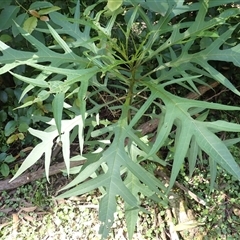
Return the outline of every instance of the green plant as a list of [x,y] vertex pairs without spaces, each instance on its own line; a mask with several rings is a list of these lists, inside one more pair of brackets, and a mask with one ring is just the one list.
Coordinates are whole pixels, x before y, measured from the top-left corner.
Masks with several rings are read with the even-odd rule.
[[[237,41],[230,43],[231,37],[238,29],[238,24],[229,24],[229,19],[237,17],[240,12],[238,8],[230,7],[217,12],[216,5],[236,2],[227,0],[221,2],[204,0],[199,3],[186,3],[182,1],[119,1],[117,5],[112,1],[108,2],[107,9],[105,2],[99,1],[80,12],[80,3],[77,2],[74,18],[69,18],[58,12],[49,13],[51,21],[45,23],[34,30],[54,38],[52,45],[47,46],[16,24],[18,31],[33,47],[33,51],[24,51],[16,50],[0,41],[1,54],[0,59],[1,64],[0,73],[10,72],[16,78],[28,84],[21,94],[20,100],[34,88],[39,92],[37,101],[42,102],[52,98],[53,119],[46,123],[50,126],[43,131],[29,128],[31,134],[42,140],[27,157],[13,179],[15,179],[39,159],[45,152],[45,162],[46,176],[48,177],[53,140],[57,138],[61,141],[64,159],[68,174],[70,170],[70,161],[86,159],[84,165],[79,168],[77,177],[62,190],[70,189],[58,197],[68,197],[83,194],[98,187],[103,195],[100,203],[99,218],[102,223],[100,230],[102,237],[106,238],[113,223],[116,206],[116,196],[120,195],[125,203],[125,210],[129,239],[132,237],[140,208],[139,193],[164,205],[167,201],[167,194],[173,185],[186,158],[188,160],[189,174],[193,173],[197,159],[202,159],[203,152],[209,156],[211,188],[213,188],[218,164],[235,178],[240,180],[240,169],[227,147],[238,142],[240,138],[230,139],[224,142],[217,136],[220,131],[240,132],[240,125],[220,120],[209,122],[207,118],[210,109],[240,111],[239,107],[188,99],[182,96],[187,92],[197,92],[200,84],[209,85],[211,79],[219,82],[235,94],[240,96],[240,93],[228,79],[214,67],[212,62],[221,61],[230,62],[239,67],[240,47]],[[168,189],[154,175],[152,169],[148,171],[143,165],[146,160],[166,168],[168,164],[172,164],[170,183]],[[138,127],[142,122],[152,118],[159,120],[155,141],[150,141],[148,134],[142,135]],[[15,73],[14,69],[24,65],[35,70],[35,78]],[[70,143],[78,138],[80,155],[70,158]],[[159,157],[159,150],[167,146],[173,154],[165,160]],[[114,120],[101,118],[101,112],[107,109],[112,115]],[[179,97],[171,93],[171,86],[176,86]],[[21,107],[28,107],[35,102],[29,99]],[[67,111],[68,115],[63,120],[63,111]],[[71,41],[67,41],[62,35],[70,37]],[[214,9],[214,18],[210,13]]]
[[15,159],[12,155],[8,155],[4,152],[2,153],[0,153],[0,173],[5,177],[7,177],[8,176],[10,172],[10,168],[9,168],[8,164],[14,161],[15,161]]
[[195,173],[191,180],[185,178],[185,182],[188,182],[188,189],[192,191],[197,193],[198,196],[204,198],[207,203],[206,207],[196,203],[196,201],[193,205],[191,199],[188,204],[191,206],[194,211],[195,215],[198,219],[198,221],[204,223],[204,226],[199,227],[198,232],[200,232],[207,237],[206,239],[213,238],[217,235],[221,239],[231,238],[234,239],[239,237],[239,214],[238,214],[240,203],[239,186],[239,182],[232,179],[232,176],[220,169],[217,175],[214,191],[213,190],[210,194],[208,189],[210,176],[209,177],[208,170],[209,166],[206,164],[204,164],[205,170],[200,169],[196,169]]

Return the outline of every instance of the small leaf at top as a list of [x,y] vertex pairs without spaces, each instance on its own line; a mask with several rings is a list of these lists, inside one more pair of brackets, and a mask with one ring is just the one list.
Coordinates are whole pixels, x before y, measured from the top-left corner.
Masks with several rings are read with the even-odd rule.
[[121,0],[108,0],[107,7],[108,7],[110,11],[114,12],[116,10],[121,6],[123,1]]
[[[147,1],[142,1],[140,2],[141,6],[142,6],[147,9],[149,9],[154,12],[159,13],[163,16],[165,16],[168,10],[170,4],[171,3],[167,1],[169,0],[160,0],[162,1],[156,0],[145,0]],[[174,5],[174,0],[173,3]]]
[[61,8],[57,6],[52,6],[52,7],[44,9],[41,9],[39,12],[40,15],[45,15],[50,13],[53,12],[60,10]]
[[49,8],[53,6],[51,3],[44,1],[38,1],[33,3],[32,3],[30,7],[28,8],[32,10],[36,9]]

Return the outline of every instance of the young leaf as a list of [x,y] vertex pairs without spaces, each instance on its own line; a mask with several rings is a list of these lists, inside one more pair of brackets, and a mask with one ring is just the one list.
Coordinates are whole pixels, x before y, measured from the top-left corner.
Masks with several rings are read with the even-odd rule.
[[33,16],[31,17],[26,20],[25,21],[23,25],[23,29],[30,34],[31,34],[34,29],[36,28],[38,20],[35,16]]
[[7,140],[6,143],[9,144],[10,144],[18,140],[18,138],[17,134],[15,134],[11,135]]

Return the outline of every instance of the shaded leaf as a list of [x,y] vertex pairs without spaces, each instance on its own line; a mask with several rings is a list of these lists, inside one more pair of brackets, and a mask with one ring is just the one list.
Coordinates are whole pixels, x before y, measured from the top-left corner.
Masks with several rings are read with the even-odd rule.
[[11,155],[8,155],[8,157],[7,155],[4,161],[4,162],[9,163],[13,162],[17,159]]
[[6,34],[2,34],[0,37],[0,41],[5,42],[3,43],[11,42],[12,41],[12,37],[10,35]]
[[10,172],[10,168],[9,167],[6,163],[2,163],[0,166],[0,171],[3,176],[6,177],[8,176]]
[[13,20],[17,23],[15,24],[13,24],[12,27],[12,32],[14,37],[16,37],[19,33],[18,27],[15,25],[18,24],[20,26],[22,26],[24,21],[26,17],[26,13],[23,13],[19,15]]
[[[20,122],[19,127],[18,125],[18,130],[22,133],[23,132],[27,132],[27,131],[29,127],[29,125],[25,122]],[[22,134],[18,136],[22,136],[22,135],[25,136]],[[20,137],[18,138],[21,139]]]
[[6,6],[8,7],[3,7],[5,8],[1,11],[0,18],[0,31],[2,31],[9,28],[9,26],[10,28],[13,22],[13,19],[15,19],[18,12],[19,12],[20,8],[19,6]]
[[7,117],[7,113],[3,110],[0,110],[0,118],[2,122],[6,121]]
[[0,101],[4,103],[6,103],[8,100],[8,95],[6,91],[2,91],[1,89],[0,94]]
[[12,120],[8,122],[5,126],[4,130],[5,136],[9,136],[10,135],[14,132],[15,132],[17,126],[17,122],[13,120]]
[[40,20],[45,22],[50,21],[49,17],[47,16],[42,16],[41,15]]
[[[140,1],[140,4],[145,8],[149,9],[154,12],[160,13],[163,16],[165,16],[169,7],[170,1],[166,0],[160,0],[162,1],[154,0],[147,0],[145,1]],[[173,3],[177,1],[171,1],[171,4],[175,4]]]

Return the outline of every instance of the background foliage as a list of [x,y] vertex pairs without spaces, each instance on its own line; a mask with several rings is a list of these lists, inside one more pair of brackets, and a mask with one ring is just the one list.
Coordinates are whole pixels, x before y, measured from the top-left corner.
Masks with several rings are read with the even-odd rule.
[[[63,156],[68,174],[74,173],[70,168],[70,161],[86,160],[84,165],[75,170],[76,178],[62,190],[70,189],[58,197],[76,196],[99,188],[103,196],[99,206],[100,232],[105,239],[113,222],[116,209],[116,196],[121,196],[125,204],[126,216],[129,238],[133,235],[139,211],[143,210],[140,206],[139,193],[165,206],[167,205],[167,196],[183,166],[187,169],[190,176],[196,171],[196,164],[207,158],[210,172],[210,188],[213,189],[219,165],[234,177],[235,181],[240,179],[240,169],[228,147],[240,141],[237,134],[229,135],[223,142],[221,138],[221,132],[240,132],[240,124],[222,119],[212,119],[212,113],[219,111],[240,111],[238,106],[191,99],[186,97],[190,92],[200,95],[199,86],[208,86],[216,81],[237,96],[240,95],[233,80],[222,69],[239,67],[240,49],[238,36],[239,30],[239,8],[231,1],[215,1],[187,2],[179,1],[132,1],[99,1],[85,2],[67,1],[56,6],[49,2],[36,2],[20,1],[14,5],[11,1],[1,2],[1,18],[5,19],[0,25],[1,32],[0,57],[2,79],[0,97],[2,105],[0,126],[4,134],[3,141],[14,145],[19,139],[26,145],[36,137],[40,139],[17,171],[12,180],[16,178],[39,160],[44,153],[46,179],[48,179],[51,154],[55,141],[61,141]],[[6,158],[8,151],[6,147],[2,149],[1,171],[4,176],[9,174],[8,163],[15,158]],[[158,123],[155,132],[143,132],[140,124],[154,119]],[[171,172],[170,181],[168,187],[153,174],[158,169],[167,173]],[[79,142],[79,155],[71,156],[70,147],[72,142]],[[153,163],[154,169],[149,168]]]

